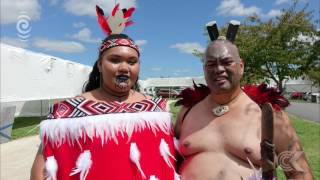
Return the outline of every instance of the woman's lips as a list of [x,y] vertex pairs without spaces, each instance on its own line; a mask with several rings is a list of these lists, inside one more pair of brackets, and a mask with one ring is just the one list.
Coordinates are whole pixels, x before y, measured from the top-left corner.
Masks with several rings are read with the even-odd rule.
[[128,81],[129,80],[129,76],[127,75],[120,75],[116,76],[117,81],[122,82]]
[[127,75],[119,75],[117,76],[116,77],[116,81],[117,87],[119,87],[121,89],[127,88],[127,87],[129,83],[129,76]]

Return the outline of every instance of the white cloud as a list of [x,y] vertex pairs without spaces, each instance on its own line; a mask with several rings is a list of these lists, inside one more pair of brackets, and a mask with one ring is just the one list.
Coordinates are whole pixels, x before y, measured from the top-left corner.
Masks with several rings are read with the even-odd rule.
[[41,11],[41,7],[37,0],[23,0],[25,1],[17,0],[1,0],[1,24],[8,24],[15,23],[22,19],[24,17],[20,15],[24,15],[28,17],[28,21],[35,21],[39,19],[40,17]]
[[157,72],[159,72],[163,70],[163,68],[161,67],[153,67],[149,69],[152,71]]
[[224,15],[239,16],[248,16],[254,14],[259,14],[261,13],[261,9],[255,6],[246,7],[239,1],[241,0],[223,0],[220,4],[217,9],[218,10],[218,14]]
[[176,43],[178,44],[171,45],[170,48],[175,48],[179,50],[179,51],[183,53],[192,54],[194,51],[195,50],[202,52],[204,52],[204,48],[198,43]]
[[85,47],[80,43],[72,41],[68,41],[52,40],[47,39],[43,38],[36,38],[33,43],[33,46],[49,51],[61,52],[66,53],[80,53],[84,51],[85,49]]
[[2,37],[1,39],[1,43],[4,43],[17,47],[25,48],[28,47],[28,41],[22,41],[22,40],[18,38],[6,37]]
[[147,44],[147,40],[136,40],[135,43],[139,46],[141,46]]
[[173,75],[174,76],[188,76],[187,73],[191,72],[191,70],[186,68],[184,69],[177,69],[171,70],[171,72]]
[[50,5],[57,5],[59,1],[60,0],[48,0]]
[[280,16],[282,13],[280,10],[272,9],[265,15],[267,18],[272,18],[278,16]]
[[91,36],[91,32],[90,29],[86,28],[81,29],[78,33],[77,33],[73,35],[69,36],[72,38],[83,42],[92,43],[98,43],[100,40],[98,38],[94,38]]
[[275,4],[278,5],[285,3],[287,3],[291,1],[289,0],[276,0]]
[[74,24],[73,22],[73,27],[77,28],[81,28],[86,26],[86,24],[82,22],[75,22]]
[[[67,12],[71,13],[72,14],[80,16],[87,15],[94,17],[96,16],[95,6],[98,5],[104,10],[105,14],[110,14],[114,6],[115,2],[114,0],[66,0],[66,1],[63,6]],[[136,6],[136,0],[121,0],[120,7],[121,8],[137,7]]]

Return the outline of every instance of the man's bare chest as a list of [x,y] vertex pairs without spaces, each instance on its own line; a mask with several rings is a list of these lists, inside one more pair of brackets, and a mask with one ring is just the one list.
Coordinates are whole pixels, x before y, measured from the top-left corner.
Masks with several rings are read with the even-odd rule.
[[182,153],[185,155],[191,155],[196,153],[205,152],[216,152],[229,153],[232,155],[240,158],[246,160],[247,157],[255,161],[259,161],[260,157],[260,121],[258,116],[232,115],[233,114],[224,115],[224,117],[214,118],[211,116],[200,116],[200,117],[193,113],[188,116],[182,124],[180,140],[181,145],[180,145]]

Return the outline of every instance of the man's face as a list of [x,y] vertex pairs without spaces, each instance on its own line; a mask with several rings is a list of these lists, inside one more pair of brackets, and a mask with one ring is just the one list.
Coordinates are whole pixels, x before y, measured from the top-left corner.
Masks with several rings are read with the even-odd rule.
[[236,46],[228,42],[222,41],[216,41],[209,45],[206,52],[204,56],[204,72],[206,81],[208,86],[214,93],[219,94],[229,92],[240,86],[240,80],[242,76],[243,72],[243,63],[239,56]]

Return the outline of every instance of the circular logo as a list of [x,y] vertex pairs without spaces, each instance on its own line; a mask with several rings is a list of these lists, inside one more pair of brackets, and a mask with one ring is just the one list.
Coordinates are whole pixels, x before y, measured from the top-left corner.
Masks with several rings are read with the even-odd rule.
[[281,152],[278,156],[278,163],[283,170],[286,171],[291,171],[293,170],[290,160],[291,162],[292,156],[293,158],[293,153],[289,151],[285,151]]
[[17,18],[16,28],[18,37],[23,41],[27,41],[28,39],[31,35],[31,28],[32,30],[30,23],[31,19],[27,14],[26,12],[21,12],[19,16]]

